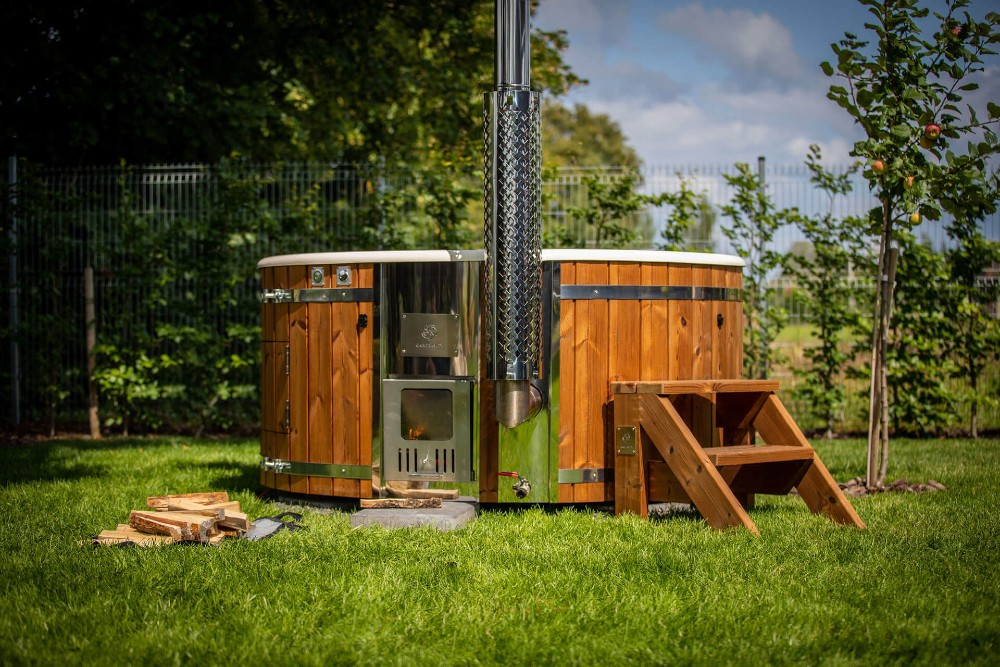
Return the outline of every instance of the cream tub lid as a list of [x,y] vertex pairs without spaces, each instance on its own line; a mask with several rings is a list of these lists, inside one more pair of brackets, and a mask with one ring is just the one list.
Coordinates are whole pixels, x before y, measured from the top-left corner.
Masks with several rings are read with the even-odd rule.
[[[485,260],[485,252],[481,249],[462,250],[418,250],[370,251],[314,253],[280,255],[263,259],[257,264],[258,269],[273,267],[309,265],[407,263],[448,262],[480,262]],[[743,267],[744,261],[737,256],[711,253],[682,252],[647,250],[605,249],[548,249],[542,251],[542,262],[560,261],[660,263],[665,264],[688,264]]]

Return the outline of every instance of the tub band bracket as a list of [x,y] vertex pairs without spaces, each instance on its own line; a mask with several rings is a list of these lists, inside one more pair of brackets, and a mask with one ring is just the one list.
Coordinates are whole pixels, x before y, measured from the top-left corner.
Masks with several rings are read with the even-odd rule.
[[558,474],[558,484],[572,484],[601,482],[610,481],[613,477],[613,470],[602,468],[594,469],[559,469]]
[[260,303],[325,303],[348,302],[372,302],[374,298],[374,288],[354,288],[350,289],[326,288],[315,288],[311,289],[264,289],[259,294]]
[[562,284],[559,293],[560,300],[647,300],[742,301],[742,289],[736,288],[692,286],[621,285],[600,285]]
[[299,476],[323,477],[343,479],[349,479],[368,480],[372,479],[372,466],[300,462],[263,457],[260,466],[263,471]]

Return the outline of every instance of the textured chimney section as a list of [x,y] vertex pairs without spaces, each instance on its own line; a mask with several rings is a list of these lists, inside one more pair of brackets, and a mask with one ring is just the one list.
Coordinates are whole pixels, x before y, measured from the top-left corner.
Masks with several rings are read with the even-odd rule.
[[485,97],[485,230],[488,351],[488,376],[496,382],[496,415],[500,423],[511,428],[530,418],[538,406],[539,398],[530,385],[530,380],[538,377],[541,330],[541,234],[540,217],[541,195],[541,123],[539,94],[530,91],[530,51],[529,0],[496,0],[496,43],[495,90]]

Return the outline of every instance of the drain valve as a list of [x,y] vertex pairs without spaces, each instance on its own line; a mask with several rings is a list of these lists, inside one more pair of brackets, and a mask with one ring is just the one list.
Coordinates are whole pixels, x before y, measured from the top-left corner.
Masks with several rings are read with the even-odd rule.
[[518,473],[519,472],[499,472],[497,475],[509,477],[516,477],[518,481],[511,485],[517,499],[523,499],[528,496],[531,490],[531,486],[529,481]]

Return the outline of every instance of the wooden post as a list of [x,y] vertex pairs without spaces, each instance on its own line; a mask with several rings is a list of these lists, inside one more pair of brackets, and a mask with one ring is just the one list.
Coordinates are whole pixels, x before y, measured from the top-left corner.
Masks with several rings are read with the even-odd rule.
[[87,365],[88,393],[88,416],[90,437],[95,440],[101,438],[100,423],[98,409],[98,396],[96,380],[96,328],[95,297],[93,267],[85,266],[83,274],[85,306],[86,349]]

